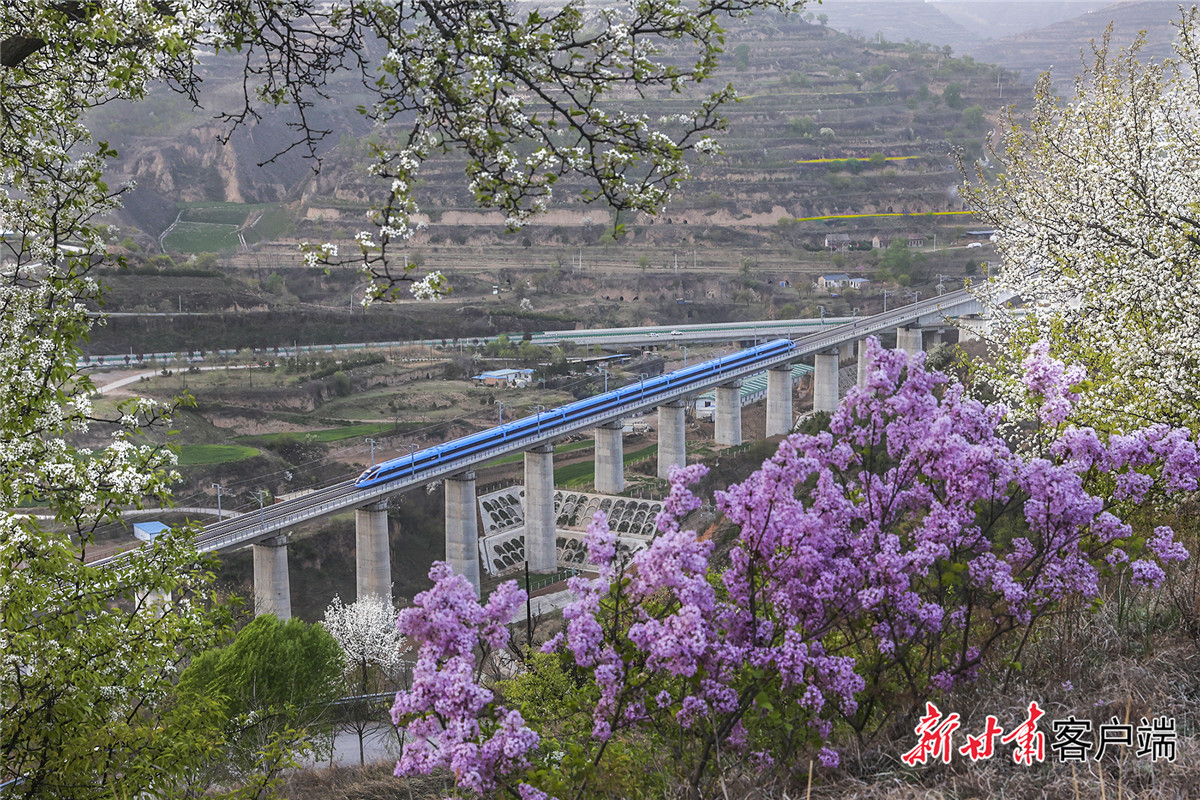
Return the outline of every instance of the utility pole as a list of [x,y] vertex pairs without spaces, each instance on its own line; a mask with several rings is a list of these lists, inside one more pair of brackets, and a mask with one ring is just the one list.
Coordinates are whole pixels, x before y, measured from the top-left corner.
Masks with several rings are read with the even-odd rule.
[[256,493],[256,498],[259,504],[260,512],[260,528],[265,528],[265,517],[264,504],[265,500],[270,494],[266,489],[259,489]]
[[364,439],[370,445],[371,463],[372,468],[375,464],[375,450],[376,440],[372,438],[368,437]]
[[526,596],[527,626],[527,647],[532,653],[533,627],[531,603],[531,595],[529,565],[528,559],[526,559],[524,565],[525,588]]
[[222,500],[221,502],[223,486],[218,483],[213,483],[212,487],[216,488],[217,492],[218,510],[218,521],[222,521]]

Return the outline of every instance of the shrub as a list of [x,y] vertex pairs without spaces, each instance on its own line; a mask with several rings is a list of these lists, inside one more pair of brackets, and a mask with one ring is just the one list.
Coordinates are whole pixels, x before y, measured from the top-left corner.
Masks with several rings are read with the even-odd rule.
[[1045,345],[1036,346],[1022,368],[1036,416],[1026,421],[1019,453],[1001,433],[1007,409],[969,399],[962,388],[900,351],[884,352],[872,341],[868,386],[853,389],[822,432],[789,436],[757,473],[715,498],[738,533],[723,570],[712,569],[713,543],[681,528],[681,519],[701,503],[686,487],[705,472],[699,464],[675,472],[656,540],[628,562],[618,558],[616,536],[598,513],[586,536],[590,562],[600,566],[601,577],[568,582],[577,599],[563,611],[564,632],[542,646],[576,688],[550,707],[526,701],[539,681],[559,682],[550,671],[521,681],[507,696],[475,681],[475,644],[497,649],[509,641],[505,627],[524,597],[513,582],[502,584],[482,608],[465,579],[439,564],[430,574],[436,585],[399,616],[400,631],[421,643],[412,691],[399,693],[393,715],[410,737],[397,772],[414,773],[448,766],[461,787],[484,792],[501,785],[525,799],[580,795],[611,753],[638,747],[649,737],[655,747],[669,749],[666,763],[692,796],[711,796],[723,757],[786,771],[805,750],[830,768],[840,760],[829,744],[836,727],[867,736],[890,718],[977,677],[990,651],[1010,639],[1023,642],[1042,618],[1070,607],[1097,603],[1101,578],[1121,574],[1142,585],[1162,582],[1165,564],[1188,556],[1166,525],[1137,532],[1127,520],[1143,514],[1146,501],[1198,487],[1200,452],[1186,431],[1161,425],[1104,439],[1095,431],[1064,426],[1083,372],[1049,359]]

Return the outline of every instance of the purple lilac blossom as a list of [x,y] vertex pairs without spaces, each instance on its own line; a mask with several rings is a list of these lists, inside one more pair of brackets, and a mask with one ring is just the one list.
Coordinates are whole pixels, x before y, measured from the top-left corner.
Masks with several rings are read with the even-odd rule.
[[526,726],[520,712],[493,704],[494,693],[475,682],[475,647],[481,642],[495,648],[507,643],[507,624],[526,595],[512,581],[499,586],[484,605],[480,605],[467,578],[453,574],[448,564],[437,561],[429,571],[434,587],[415,596],[413,607],[401,611],[396,624],[401,633],[419,643],[411,689],[397,693],[391,713],[394,724],[406,729],[409,741],[396,768],[396,775],[427,774],[439,766],[453,770],[459,786],[481,794],[495,788],[498,777],[528,767],[528,755],[540,743],[538,734]]
[[[756,473],[716,495],[717,506],[738,532],[720,575],[712,576],[713,545],[682,525],[701,500],[687,487],[706,472],[700,465],[672,469],[670,493],[656,521],[659,536],[618,575],[615,536],[598,513],[584,538],[599,577],[570,579],[575,600],[563,610],[564,631],[542,649],[564,648],[597,690],[590,735],[604,742],[623,729],[669,720],[699,736],[725,725],[728,744],[766,767],[774,758],[740,721],[758,705],[746,675],[759,675],[793,699],[794,709],[821,743],[829,739],[837,716],[854,714],[867,683],[856,657],[835,648],[847,631],[870,632],[864,655],[886,665],[925,652],[940,654],[916,691],[947,691],[976,678],[984,654],[966,642],[975,625],[1020,628],[1068,598],[1097,599],[1101,569],[1129,569],[1136,583],[1158,583],[1166,576],[1161,565],[1189,555],[1167,526],[1158,526],[1144,547],[1137,546],[1122,509],[1158,491],[1195,490],[1200,478],[1200,453],[1187,432],[1160,425],[1111,437],[1067,424],[1083,372],[1051,358],[1045,345],[1034,346],[1023,365],[1025,386],[1043,401],[1038,416],[1054,429],[1041,458],[1022,458],[998,430],[1008,411],[967,397],[961,386],[924,367],[924,357],[883,350],[870,339],[868,385],[853,388],[831,418],[829,432],[788,436]],[[437,766],[451,766],[461,787],[487,792],[502,777],[529,779],[528,758],[540,741],[517,712],[500,707],[491,691],[472,683],[476,642],[503,643],[508,612],[524,597],[513,585],[498,590],[485,608],[478,605],[465,581],[435,564],[435,586],[400,616],[400,629],[420,644],[412,691],[398,695],[393,718],[407,726],[410,740],[398,770],[426,772]],[[992,540],[988,520],[1010,509],[1026,530],[1002,541]],[[1112,503],[1092,487],[1096,473],[1108,477],[1116,488]],[[957,589],[946,606],[930,590],[952,578]],[[527,783],[516,784],[523,800],[546,800],[541,790]],[[816,755],[824,767],[837,767],[839,755],[826,745]],[[617,605],[625,622],[612,624]]]

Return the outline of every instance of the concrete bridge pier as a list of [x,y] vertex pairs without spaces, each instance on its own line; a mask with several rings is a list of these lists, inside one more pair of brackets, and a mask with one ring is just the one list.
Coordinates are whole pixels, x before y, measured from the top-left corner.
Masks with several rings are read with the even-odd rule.
[[280,534],[254,543],[253,548],[255,615],[273,614],[281,620],[291,619],[290,587],[287,548],[289,538],[287,534]]
[[554,484],[553,445],[545,444],[526,450],[524,456],[525,480],[525,553],[531,573],[551,573],[557,569],[554,504]]
[[715,388],[715,430],[714,437],[717,444],[726,445],[740,445],[742,441],[742,426],[741,422],[742,412],[740,389],[742,381],[736,380]]
[[686,455],[685,404],[682,400],[674,400],[658,406],[658,458],[657,473],[659,478],[668,479],[671,465],[686,466]]
[[923,351],[923,331],[918,327],[898,327],[896,332],[897,336],[897,348],[906,352],[911,355],[915,355]]
[[597,492],[603,494],[616,494],[622,492],[625,486],[623,464],[623,422],[618,419],[595,428],[595,476],[594,483]]
[[480,579],[475,472],[469,470],[450,477],[445,482],[445,541],[446,559],[455,574],[463,575],[471,582],[477,597],[480,592]]
[[767,370],[766,423],[765,436],[769,437],[777,435],[786,435],[791,432],[793,422],[791,365],[786,364]]
[[865,386],[867,382],[867,377],[868,373],[871,368],[867,355],[867,339],[861,339],[857,341],[857,384],[860,386]]
[[141,597],[141,607],[143,612],[157,617],[161,617],[165,615],[172,600],[172,593],[168,591],[164,592],[158,589],[149,589]]
[[839,400],[838,374],[839,370],[839,354],[837,350],[819,353],[814,356],[813,410],[832,413],[837,407]]
[[387,514],[387,498],[355,510],[356,552],[356,575],[357,597],[360,600],[370,595],[391,599],[390,547]]

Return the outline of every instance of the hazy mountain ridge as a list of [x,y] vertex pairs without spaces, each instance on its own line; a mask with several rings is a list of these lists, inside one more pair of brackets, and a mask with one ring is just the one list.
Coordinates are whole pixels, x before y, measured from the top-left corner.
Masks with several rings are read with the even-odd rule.
[[968,51],[977,58],[998,63],[1019,72],[1027,81],[1053,67],[1053,78],[1060,89],[1070,85],[1084,62],[1092,60],[1092,44],[1100,42],[1108,25],[1112,26],[1112,43],[1116,48],[1128,46],[1142,30],[1146,31],[1146,43],[1140,58],[1158,60],[1173,55],[1172,44],[1177,34],[1172,22],[1180,18],[1179,3],[1156,0],[1144,2],[1115,3],[1082,15],[1000,40],[982,43]]
[[893,41],[925,41],[937,47],[950,46],[955,54],[966,55],[1019,72],[1026,82],[1054,66],[1055,81],[1061,87],[1069,86],[1081,63],[1081,52],[1090,56],[1092,42],[1100,40],[1110,22],[1113,27],[1113,43],[1121,47],[1130,43],[1141,29],[1147,31],[1146,57],[1169,57],[1176,30],[1170,24],[1180,16],[1178,3],[1165,0],[1141,0],[1113,3],[1061,0],[1018,2],[920,2],[913,0],[844,0],[817,7],[832,27],[869,39],[881,37]]

